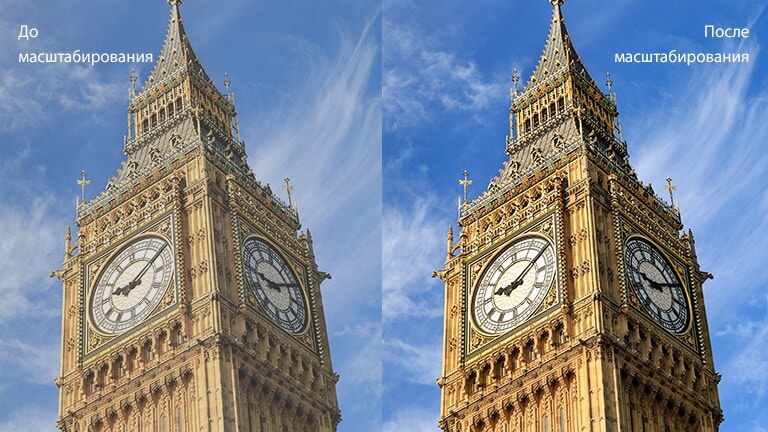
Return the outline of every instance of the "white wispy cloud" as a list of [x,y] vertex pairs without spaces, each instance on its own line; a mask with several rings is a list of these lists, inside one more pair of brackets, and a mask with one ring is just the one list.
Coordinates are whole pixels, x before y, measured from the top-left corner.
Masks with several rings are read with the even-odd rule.
[[380,408],[382,397],[382,348],[381,323],[378,319],[348,324],[343,328],[333,333],[333,340],[338,343],[331,347],[334,357],[334,367],[342,371],[340,380],[337,386],[337,392],[342,398],[342,414],[345,418],[352,417],[357,418],[357,423],[344,425],[352,430],[378,430],[381,425],[381,412]]
[[313,228],[330,223],[348,206],[365,214],[381,208],[374,203],[380,200],[381,109],[378,95],[369,95],[372,68],[376,62],[378,46],[368,33],[373,30],[368,29],[356,42],[344,36],[338,53],[334,59],[326,59],[314,53],[308,53],[310,70],[305,85],[282,106],[254,122],[249,121],[244,126],[245,138],[250,137],[249,162],[258,178],[281,184],[284,177],[290,176],[297,189],[293,194],[300,211],[306,208]]
[[387,8],[384,25],[385,38],[383,53],[386,66],[383,77],[382,93],[384,102],[385,128],[394,129],[419,124],[429,119],[432,111],[431,104],[439,104],[446,111],[458,111],[469,112],[478,111],[488,107],[489,103],[505,93],[504,85],[484,76],[473,61],[460,58],[457,54],[441,48],[433,40],[434,36],[427,36],[407,20],[406,15],[400,8],[414,6],[409,4],[399,6],[391,3]]
[[[384,339],[385,362],[388,368],[394,367],[403,378],[412,383],[432,386],[436,386],[435,381],[441,374],[442,357],[440,340],[436,338],[424,343],[415,343],[411,340],[406,340],[396,336],[391,336]],[[409,334],[402,335],[407,338]]]
[[54,338],[55,342],[46,344],[38,342],[28,343],[15,339],[0,339],[0,369],[11,370],[20,378],[28,382],[45,385],[51,385],[59,373],[58,362],[59,351],[58,338]]
[[334,336],[340,339],[349,337],[354,340],[365,341],[362,345],[354,345],[355,354],[348,360],[349,366],[343,380],[358,384],[367,384],[366,388],[372,392],[380,395],[381,385],[381,363],[380,359],[382,346],[381,323],[377,321],[365,321],[347,325],[343,328],[334,332]]
[[[52,289],[52,284],[46,276],[61,262],[56,262],[58,257],[63,260],[63,233],[51,216],[51,209],[55,204],[55,200],[48,196],[31,199],[26,205],[0,207],[0,226],[4,226],[4,233],[0,240],[0,282],[0,295],[3,299],[3,306],[0,310],[0,326],[31,313],[44,316],[56,316],[60,311],[57,306],[50,303],[48,294]],[[60,251],[62,255],[57,255],[55,251]]]
[[[14,59],[4,64],[4,72],[0,78],[0,131],[11,131],[39,125],[64,111],[78,112],[95,120],[99,119],[101,109],[125,100],[127,86],[121,86],[109,78],[105,78],[97,68],[87,65],[68,63],[17,63],[18,53],[28,52],[15,45],[2,46],[0,57]],[[52,46],[36,47],[33,53],[44,52],[48,49],[56,53]]]
[[743,349],[736,353],[725,365],[723,369],[729,379],[739,385],[742,392],[751,397],[762,399],[768,394],[768,356],[765,349],[768,345],[768,321],[757,322],[757,331],[748,338],[740,338],[745,344]]
[[25,126],[32,124],[35,120],[43,117],[44,111],[44,107],[39,98],[32,98],[26,97],[27,92],[25,91],[30,85],[31,77],[25,76],[14,70],[9,70],[4,72],[0,78],[0,120],[0,130],[10,130]]
[[383,296],[382,301],[384,321],[403,320],[413,317],[433,317],[442,315],[442,304],[424,296],[431,293],[440,282],[428,279],[432,272],[439,269],[442,264],[440,251],[445,251],[444,240],[448,224],[432,215],[434,211],[435,198],[416,198],[409,209],[392,206],[385,207],[382,230],[385,234],[383,240]]
[[407,408],[394,412],[392,418],[383,424],[382,432],[434,432],[439,431],[438,425],[438,417],[437,412],[425,409]]
[[[47,423],[30,420],[27,427],[15,428],[24,418],[14,415],[22,407],[32,408],[35,402],[26,399],[31,389],[50,388],[45,397],[56,391],[52,381],[58,374],[59,341],[60,285],[48,277],[49,273],[60,266],[64,256],[64,223],[59,214],[59,202],[45,186],[44,180],[45,168],[31,161],[28,149],[22,148],[0,163],[0,224],[4,230],[0,240],[0,296],[3,300],[0,309],[0,373],[4,378],[0,388],[0,421],[0,430],[51,430],[55,424],[55,415],[41,415],[37,419],[47,419]],[[14,414],[9,418],[6,409]]]
[[0,432],[17,432],[21,431],[30,432],[50,432],[57,431],[56,424],[57,415],[55,411],[37,408],[27,408],[18,410],[13,412],[8,419],[0,422]]
[[714,341],[727,347],[728,357],[716,359],[716,364],[723,377],[719,387],[721,398],[726,403],[725,408],[726,427],[735,419],[743,427],[750,425],[749,430],[763,430],[756,426],[768,424],[768,413],[763,409],[768,391],[768,335],[768,297],[763,293],[759,306],[749,311],[744,308],[742,320],[736,328],[730,328],[718,333]]
[[[374,268],[377,274],[380,268],[381,170],[381,109],[378,94],[370,94],[372,68],[376,65],[378,45],[370,34],[373,30],[369,27],[356,41],[343,35],[338,53],[331,60],[313,52],[306,54],[312,60],[308,67],[308,80],[285,104],[253,122],[249,121],[244,126],[245,138],[252,137],[248,150],[249,161],[258,179],[272,183],[273,190],[277,193],[284,177],[289,177],[296,188],[293,195],[303,222],[313,233],[319,266],[333,274],[334,279],[324,283],[326,300],[328,315],[335,311],[349,313],[353,302],[369,303],[373,299],[380,299],[378,275],[375,279],[367,276]],[[377,310],[380,300],[375,300]]]

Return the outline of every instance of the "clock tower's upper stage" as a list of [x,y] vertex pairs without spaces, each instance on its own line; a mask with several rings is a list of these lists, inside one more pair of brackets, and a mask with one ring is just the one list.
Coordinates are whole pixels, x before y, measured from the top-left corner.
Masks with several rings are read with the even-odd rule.
[[[163,48],[152,71],[139,91],[135,87],[137,77],[132,72],[128,121],[128,131],[124,141],[124,152],[127,157],[116,177],[110,179],[104,192],[95,199],[83,205],[78,212],[78,219],[92,214],[149,178],[160,169],[172,167],[175,162],[183,161],[186,154],[200,146],[211,152],[238,175],[248,177],[260,187],[247,163],[244,143],[240,137],[237,116],[234,105],[234,95],[229,92],[230,81],[225,77],[226,94],[221,93],[206,72],[190,44],[179,9],[181,1],[172,0],[170,20]],[[298,218],[294,210],[276,198],[272,197],[283,212],[290,214],[298,226]],[[271,192],[265,186],[264,192]]]
[[[518,75],[514,75],[515,88],[511,91],[510,130],[506,143],[506,152],[509,158],[499,176],[491,180],[489,189],[462,210],[461,219],[485,207],[499,196],[507,194],[540,171],[549,169],[585,143],[591,151],[598,154],[611,169],[636,179],[636,175],[629,163],[626,144],[623,140],[614,94],[604,94],[589,74],[573,45],[567,30],[561,9],[562,1],[556,1],[554,5],[551,24],[546,44],[534,72],[522,91],[517,90]],[[608,81],[609,91],[612,83],[609,77]]]

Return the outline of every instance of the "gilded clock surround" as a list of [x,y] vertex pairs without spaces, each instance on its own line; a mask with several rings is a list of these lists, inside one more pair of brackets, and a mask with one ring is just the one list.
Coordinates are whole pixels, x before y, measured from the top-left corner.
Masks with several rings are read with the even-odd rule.
[[[310,231],[301,231],[297,210],[276,197],[268,186],[259,182],[247,164],[244,143],[240,137],[231,93],[221,94],[202,67],[189,42],[179,11],[181,0],[173,0],[166,41],[154,69],[139,92],[132,85],[127,136],[124,141],[126,160],[98,197],[78,204],[76,240],[67,228],[64,268],[53,273],[63,282],[62,344],[61,374],[55,381],[60,390],[58,428],[64,431],[173,431],[298,430],[335,431],[341,418],[335,388],[338,378],[331,363],[320,285],[329,275],[317,268]],[[175,265],[169,288],[157,307],[125,331],[106,334],[93,327],[89,302],[104,269],[122,274],[126,265],[130,269],[110,295],[102,286],[102,299],[132,294],[145,283],[127,258],[124,264],[112,260],[133,243],[153,236],[166,240]],[[242,244],[248,236],[256,236],[278,251],[299,282],[306,309],[306,325],[295,335],[266,316],[248,295],[241,262]],[[122,305],[136,301],[121,299]]]
[[[102,277],[103,273],[113,260],[122,253],[125,248],[142,239],[153,237],[161,238],[169,246],[174,266],[176,268],[176,259],[178,255],[174,246],[175,242],[174,237],[173,218],[169,215],[161,216],[150,226],[126,237],[125,241],[102,253],[84,264],[85,287],[89,287],[84,292],[85,297],[82,301],[87,307],[83,325],[86,329],[85,348],[85,355],[116,338],[129,329],[114,332],[107,332],[100,330],[93,320],[92,301],[96,285]],[[176,305],[178,297],[177,272],[173,268],[168,288],[165,292],[162,299],[141,321],[152,319]]]
[[[557,252],[560,242],[557,235],[558,229],[558,218],[559,212],[551,211],[542,216],[538,216],[535,220],[520,224],[520,220],[516,220],[515,226],[524,226],[521,230],[513,233],[490,246],[477,252],[474,256],[468,256],[465,272],[467,279],[465,283],[467,301],[472,304],[479,282],[497,257],[503,253],[511,245],[520,240],[533,237],[544,239],[554,249],[555,265],[554,277],[551,285],[546,287],[546,292],[542,300],[531,313],[527,321],[534,320],[543,312],[557,306],[562,295],[563,286],[559,274],[559,269],[563,267],[563,255]],[[494,334],[483,330],[478,326],[473,317],[469,316],[465,321],[467,339],[467,355],[473,355],[476,350],[480,349],[486,344],[506,335],[510,335],[508,331]],[[508,211],[516,212],[519,208],[513,204],[508,207]]]
[[[460,205],[458,242],[449,227],[444,268],[434,273],[445,283],[445,303],[442,374],[437,381],[441,397],[439,428],[447,432],[576,431],[717,431],[723,419],[717,387],[720,377],[715,371],[701,284],[712,276],[699,268],[692,231],[684,232],[679,210],[663,202],[649,185],[643,185],[630,165],[613,93],[600,91],[576,52],[565,26],[561,1],[554,1],[551,25],[542,56],[522,92],[512,88],[509,138],[499,149],[508,155],[499,176],[491,179],[489,188],[472,201]],[[473,321],[473,296],[477,281],[494,258],[513,242],[547,226],[540,234],[553,242],[557,263],[556,280],[548,300],[525,321],[506,332],[492,335],[478,330]],[[631,286],[624,254],[628,240],[642,238],[661,253],[680,282],[690,317],[679,333],[664,327],[639,301]],[[466,187],[469,183],[466,175],[459,183]]]

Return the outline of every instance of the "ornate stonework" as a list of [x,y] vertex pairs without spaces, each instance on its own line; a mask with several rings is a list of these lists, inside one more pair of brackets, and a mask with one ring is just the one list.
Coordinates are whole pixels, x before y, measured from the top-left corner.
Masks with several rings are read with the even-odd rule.
[[[683,233],[679,212],[666,204],[636,178],[620,135],[613,95],[602,93],[589,75],[570,41],[561,11],[562,1],[555,1],[550,33],[539,64],[522,93],[514,92],[506,151],[510,158],[482,196],[461,207],[459,242],[449,233],[445,268],[435,273],[445,282],[446,303],[442,376],[437,380],[441,391],[440,427],[446,432],[569,431],[717,431],[722,419],[717,388],[720,376],[714,370],[701,284],[709,275],[698,268],[692,233]],[[523,239],[540,238],[555,249],[553,262],[532,247],[510,254]],[[545,276],[552,267],[557,274],[550,284]],[[525,312],[526,319],[519,323],[510,317]],[[644,250],[633,255],[631,247]]]
[[[301,232],[295,208],[280,201],[269,188],[257,181],[247,164],[231,98],[219,92],[202,67],[189,42],[179,12],[180,1],[169,1],[172,9],[167,38],[155,68],[129,105],[129,133],[125,140],[126,161],[99,197],[78,206],[77,239],[73,244],[68,230],[64,268],[54,273],[63,282],[62,375],[55,381],[60,389],[58,428],[64,431],[335,431],[341,418],[334,387],[339,377],[332,370],[319,284],[329,276],[317,269],[310,232]],[[289,330],[270,314],[288,313],[297,303],[306,309],[306,324]],[[270,246],[269,254],[248,256],[242,245],[247,238],[256,238]]]

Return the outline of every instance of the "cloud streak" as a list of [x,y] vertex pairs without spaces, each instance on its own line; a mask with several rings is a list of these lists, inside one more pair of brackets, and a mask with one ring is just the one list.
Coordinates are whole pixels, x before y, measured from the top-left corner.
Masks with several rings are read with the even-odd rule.
[[30,431],[40,432],[45,431],[56,431],[55,425],[57,416],[55,412],[50,411],[37,408],[29,408],[16,411],[6,420],[0,422],[0,432],[7,432]]
[[[59,115],[63,111],[84,113],[97,120],[101,109],[117,102],[125,93],[125,87],[105,81],[95,68],[86,66],[60,63],[54,64],[37,63],[29,64],[11,63],[9,68],[5,70],[0,78],[0,131],[9,132],[34,126],[38,126],[53,116]],[[13,57],[18,56],[18,51],[0,53],[0,56]]]
[[403,11],[392,11],[395,17],[403,18],[404,21],[389,19],[384,22],[384,31],[387,35],[383,49],[384,61],[387,66],[383,78],[382,94],[384,102],[385,128],[392,130],[417,125],[429,120],[433,111],[432,105],[440,106],[444,111],[463,112],[476,112],[488,107],[490,103],[505,91],[503,85],[485,78],[474,62],[461,59],[454,53],[438,48],[414,26],[407,23]]
[[[4,234],[0,240],[0,274],[4,275],[0,281],[0,295],[3,299],[3,306],[0,310],[0,327],[20,318],[33,314],[37,316],[57,316],[60,312],[59,308],[51,304],[49,294],[53,284],[46,276],[59,264],[57,257],[63,258],[63,231],[55,229],[57,221],[52,218],[52,209],[55,202],[50,196],[31,198],[25,206],[0,206],[0,225],[4,227]],[[56,251],[61,251],[61,255],[57,256]]]
[[399,432],[403,431],[414,432],[423,432],[428,431],[430,432],[439,430],[437,427],[438,417],[436,413],[428,410],[413,408],[398,410],[389,421],[384,423],[383,428],[383,432]]
[[412,343],[412,337],[410,342],[397,337],[387,337],[384,342],[385,354],[385,361],[390,372],[396,373],[409,382],[429,386],[435,386],[435,381],[441,374],[442,357],[440,339],[435,339],[421,343]]
[[429,275],[442,266],[438,252],[445,249],[444,245],[445,231],[440,227],[447,227],[449,223],[443,223],[432,216],[435,200],[431,198],[417,198],[413,203],[411,208],[402,209],[395,206],[388,206],[384,211],[383,230],[385,234],[383,242],[383,318],[385,322],[392,320],[406,320],[411,317],[435,317],[442,316],[442,304],[435,303],[432,294],[439,281],[429,280]]

